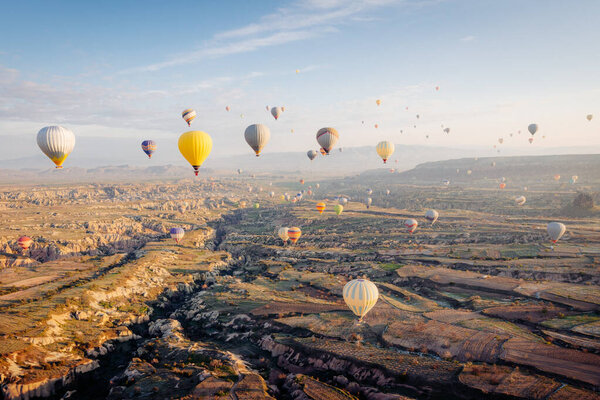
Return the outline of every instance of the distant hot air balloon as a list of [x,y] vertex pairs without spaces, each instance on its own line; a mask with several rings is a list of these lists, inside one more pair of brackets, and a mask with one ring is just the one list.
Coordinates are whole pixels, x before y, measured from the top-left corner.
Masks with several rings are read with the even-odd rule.
[[320,188],[320,184],[318,183],[317,182],[315,186],[317,189]]
[[500,183],[499,186],[500,189],[505,189],[506,185],[505,183]]
[[436,210],[432,209],[429,209],[425,214],[425,218],[432,223],[430,224],[433,225],[437,220],[439,216],[439,214]]
[[547,231],[549,235],[552,242],[555,243],[563,236],[566,231],[566,227],[564,224],[557,222],[552,222],[547,224]]
[[339,138],[339,135],[336,129],[329,127],[324,128],[320,128],[316,135],[317,142],[321,145],[327,155],[335,144]]
[[294,244],[298,241],[301,236],[302,233],[300,228],[298,227],[292,227],[288,229],[288,234],[290,241]]
[[343,298],[347,305],[354,314],[359,317],[359,322],[374,307],[378,300],[379,294],[378,290],[375,284],[368,280],[364,279],[355,279],[345,284],[343,291]]
[[385,165],[385,162],[386,164],[388,158],[394,153],[395,147],[393,143],[389,141],[382,141],[377,144],[376,149],[377,154],[381,157]]
[[378,128],[378,124],[374,124],[374,126],[377,130]]
[[343,211],[344,207],[340,204],[336,204],[334,207],[335,214],[339,216]]
[[174,239],[177,244],[179,244],[183,237],[184,237],[185,233],[184,229],[180,227],[175,227],[170,229],[170,235],[172,239]]
[[520,197],[516,197],[515,200],[514,200],[517,205],[524,205],[526,202],[526,197],[524,196],[518,196]]
[[502,182],[506,182],[506,178],[504,177],[502,177],[501,180]]
[[416,116],[417,119],[420,119],[420,115],[418,113]]
[[196,118],[196,111],[192,109],[187,109],[182,112],[182,117],[188,124],[188,126],[192,126],[191,125],[192,120]]
[[498,141],[501,145],[503,142],[503,138],[499,138]]
[[553,175],[555,176],[553,177],[555,181],[559,181],[561,177],[560,175],[556,174],[557,175]]
[[449,186],[450,182],[450,181],[446,179],[447,180],[443,180],[443,185],[448,186]]
[[494,160],[491,164],[492,167],[495,167],[496,166],[496,162]]
[[284,244],[289,240],[288,229],[287,227],[281,227],[280,229],[279,227],[278,234],[279,238],[284,242]]
[[256,209],[260,208],[260,204],[258,203],[254,203],[254,208]]
[[377,106],[380,106],[381,105],[381,101],[382,100],[378,99],[376,101]]
[[372,203],[372,199],[373,198],[369,197],[365,199],[365,204],[367,209],[369,209]]
[[445,133],[449,134],[450,130],[450,128],[445,128],[444,131]]
[[439,91],[439,86],[436,86],[435,89],[437,91]]
[[240,174],[244,171],[243,170],[238,168],[237,171],[238,175],[242,175]]
[[312,161],[313,160],[317,157],[318,153],[314,150],[309,150],[307,153],[308,158]]
[[578,181],[578,177],[577,175],[573,175],[570,180],[571,185],[572,184],[574,184]]
[[244,134],[245,139],[248,144],[255,152],[257,157],[260,156],[261,151],[268,142],[270,138],[270,131],[268,127],[262,124],[254,124],[247,127]]
[[266,109],[268,112],[270,108],[267,104]]
[[538,125],[534,123],[533,123],[528,126],[528,130],[532,136],[533,135],[538,131]]
[[281,108],[282,113],[283,112],[285,112],[285,108],[283,105]]
[[155,152],[157,147],[156,143],[152,140],[144,140],[141,145],[142,146],[142,150],[147,154],[149,158],[151,158],[153,153]]
[[269,194],[269,195],[272,199],[275,195],[275,192],[273,191],[272,190]]
[[386,195],[390,195],[391,192],[388,188],[386,191]]
[[33,243],[33,241],[30,237],[24,236],[23,236],[18,239],[17,243],[19,246],[23,251],[24,252],[28,250]]
[[471,175],[472,174],[472,170],[468,169],[470,170],[467,170],[467,175]]
[[320,202],[316,204],[316,208],[320,215],[321,214],[325,211],[326,205],[324,202]]
[[417,228],[418,227],[418,223],[417,220],[413,219],[407,219],[404,221],[404,225],[408,232],[412,234]]
[[230,106],[227,105],[225,108],[227,112],[228,111],[229,113],[230,109]]
[[296,74],[299,74],[300,70],[298,69],[296,69],[295,73],[296,71]]
[[72,131],[60,126],[47,126],[40,130],[37,135],[37,144],[45,155],[53,161],[58,169],[62,168],[62,165],[75,146],[75,136]]
[[529,143],[532,144],[534,139],[532,138],[534,137],[532,137],[528,139]]
[[275,107],[271,108],[271,113],[276,120],[278,120],[279,117],[283,111],[282,107]]
[[212,149],[212,139],[207,133],[200,131],[189,131],[182,134],[179,139],[178,144],[179,149],[184,158],[190,163],[194,170],[197,177],[199,169],[209,155]]
[[592,114],[588,114],[586,117],[587,120],[590,121],[592,120],[593,116]]

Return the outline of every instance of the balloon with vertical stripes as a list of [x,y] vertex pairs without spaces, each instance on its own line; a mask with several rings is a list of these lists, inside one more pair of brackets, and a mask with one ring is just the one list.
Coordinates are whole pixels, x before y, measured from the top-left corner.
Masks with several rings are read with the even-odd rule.
[[355,279],[346,284],[343,289],[343,297],[350,310],[361,319],[374,307],[377,302],[379,295],[376,285],[367,279]]

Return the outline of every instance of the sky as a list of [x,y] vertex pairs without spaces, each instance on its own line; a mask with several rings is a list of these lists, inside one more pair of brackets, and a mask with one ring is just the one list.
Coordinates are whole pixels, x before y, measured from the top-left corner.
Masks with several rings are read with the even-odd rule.
[[[265,152],[317,150],[315,131],[329,125],[339,130],[341,147],[374,145],[381,140],[393,140],[401,157],[402,144],[435,146],[503,148],[547,147],[551,152],[569,146],[588,146],[592,152],[600,149],[600,26],[597,22],[600,6],[598,0],[427,0],[153,1],[63,1],[3,2],[0,31],[0,135],[17,135],[35,146],[35,133],[45,125],[62,125],[74,131],[76,136],[153,139],[166,151],[175,152],[178,135],[190,129],[181,118],[182,110],[193,107],[199,113],[191,128],[208,132],[214,140],[213,156],[254,155],[243,139],[244,128],[253,123],[265,123],[273,133]],[[285,106],[285,111],[277,122],[266,110],[266,106]],[[540,125],[532,146],[527,142],[529,123]],[[109,160],[111,149],[99,149]],[[587,113],[596,115],[592,122],[586,120]]]

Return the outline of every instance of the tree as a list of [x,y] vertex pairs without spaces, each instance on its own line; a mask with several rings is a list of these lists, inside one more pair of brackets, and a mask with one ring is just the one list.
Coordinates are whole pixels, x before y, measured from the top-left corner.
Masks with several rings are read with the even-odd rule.
[[588,194],[589,193],[578,192],[573,202],[573,206],[576,208],[583,209],[592,209],[594,206],[594,201],[592,195]]

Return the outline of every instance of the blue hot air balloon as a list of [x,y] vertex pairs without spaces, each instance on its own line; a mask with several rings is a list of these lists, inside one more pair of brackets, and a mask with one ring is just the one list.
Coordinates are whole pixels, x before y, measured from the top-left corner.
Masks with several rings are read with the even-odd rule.
[[142,150],[147,154],[149,158],[151,158],[153,153],[155,152],[157,147],[156,143],[152,140],[144,140],[142,143]]

